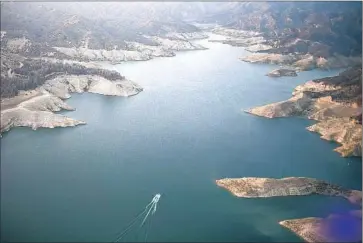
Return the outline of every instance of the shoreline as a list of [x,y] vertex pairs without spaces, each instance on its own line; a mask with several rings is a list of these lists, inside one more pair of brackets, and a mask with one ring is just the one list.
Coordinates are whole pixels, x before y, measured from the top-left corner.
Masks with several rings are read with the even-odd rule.
[[[357,71],[355,78],[361,77],[361,69],[349,69],[336,76],[309,81],[301,85],[298,85],[292,93],[292,97],[286,100],[245,110],[244,112],[261,117],[272,119],[275,118],[285,118],[295,116],[316,121],[314,125],[307,127],[307,130],[321,134],[323,139],[335,141],[342,146],[336,149],[343,157],[356,156],[361,157],[361,151],[362,143],[358,138],[362,131],[360,122],[353,117],[361,116],[361,107],[359,100],[356,96],[360,92],[359,79],[355,83],[349,84],[345,84],[346,76]],[[323,83],[329,79],[342,80],[341,85],[336,86],[335,84]],[[351,90],[356,90],[352,95],[345,97],[340,94],[344,93],[353,91]],[[347,133],[352,135],[342,137],[338,135],[331,136],[339,133],[343,134]],[[344,146],[348,149],[343,150]]]
[[[296,56],[291,56],[291,59],[285,60],[286,56],[281,55],[256,53],[240,59],[252,63],[278,64],[294,68],[295,71],[309,71],[316,68],[327,69],[329,62],[333,63],[332,68],[346,68],[336,76],[308,81],[295,88],[290,99],[245,110],[244,112],[264,118],[274,119],[275,118],[298,117],[315,121],[316,122],[305,129],[320,134],[322,139],[335,142],[339,145],[333,150],[345,157],[353,156],[362,158],[362,97],[361,93],[362,85],[362,69],[350,67],[357,65],[354,61],[349,65],[343,62],[339,65],[334,65],[334,60],[324,59],[315,59],[306,56],[299,60]],[[344,189],[339,186],[334,185],[312,178],[294,177],[278,179],[254,177],[255,178],[228,178],[216,180],[216,185],[231,192],[234,196],[248,198],[263,198],[277,196],[292,196],[318,194],[329,196],[342,196],[352,203],[360,206],[360,210],[354,213],[348,212],[333,217],[338,221],[347,218],[354,220],[362,227],[361,223],[362,213],[362,191]],[[305,241],[310,243],[345,241],[337,235],[332,236],[331,231],[335,223],[331,215],[326,218],[313,218],[290,219],[277,222],[283,227],[289,230]],[[266,75],[272,78],[286,76],[280,73],[283,68],[273,70]],[[217,41],[234,46],[242,46],[246,49],[246,43],[240,40],[240,45],[230,40]],[[353,239],[357,241],[362,239],[359,229]],[[291,71],[286,71],[289,76],[299,76]],[[360,56],[359,64],[363,62]],[[257,58],[259,54],[263,58]],[[318,188],[325,188],[324,191]]]
[[89,49],[87,46],[75,48],[61,47],[53,47],[57,52],[68,57],[73,60],[88,63],[104,61],[108,62],[113,65],[132,61],[146,61],[160,57],[171,57],[175,56],[177,52],[203,50],[209,49],[195,42],[199,40],[208,39],[209,35],[205,32],[201,31],[202,32],[197,32],[187,33],[191,36],[184,36],[185,33],[172,33],[161,36],[144,36],[149,40],[154,42],[158,45],[148,45],[133,41],[134,42],[127,42],[127,46],[123,49],[103,50],[105,49]]
[[[75,92],[79,93],[88,92],[111,96],[122,96],[127,97],[134,96],[143,90],[139,85],[126,79],[122,80],[111,81],[96,75],[67,75],[61,73],[47,80],[44,84],[32,90],[22,91],[16,96],[1,99],[1,122],[0,137],[4,132],[8,132],[11,128],[21,126],[30,127],[34,130],[40,127],[46,128],[63,127],[71,127],[79,125],[85,125],[86,121],[76,120],[71,118],[54,112],[64,110],[74,111],[76,108],[69,107],[64,101],[71,97],[70,93]],[[156,36],[147,37],[158,42],[159,46],[149,46],[136,42],[130,42],[128,50],[111,51],[101,50],[91,50],[86,46],[82,48],[54,48],[59,52],[67,56],[69,59],[59,59],[55,58],[51,55],[34,59],[56,64],[74,64],[82,66],[86,68],[98,68],[107,70],[108,68],[101,67],[103,62],[113,66],[122,63],[145,61],[161,57],[174,57],[177,52],[185,52],[201,50],[207,50],[208,48],[194,42],[209,38],[209,33],[201,31],[200,32],[184,33],[170,33],[162,37]],[[99,53],[103,58],[103,60],[93,59],[84,60],[80,58],[81,52],[86,53],[90,51],[95,58]],[[140,55],[135,59],[127,60],[127,53]],[[115,54],[120,60],[116,62],[114,57],[104,55],[108,53],[111,55]],[[26,103],[33,103],[34,107],[26,107]],[[83,50],[77,55],[73,55],[76,50]],[[93,81],[84,81],[85,77]]]
[[[327,120],[335,118],[349,118],[361,115],[361,95],[358,102],[347,100],[351,103],[342,102],[333,100],[332,95],[339,92],[349,92],[353,87],[359,94],[361,87],[361,79],[348,87],[344,87],[344,83],[340,82],[341,87],[334,83],[325,82],[323,81],[338,78],[346,80],[350,78],[348,72],[352,72],[355,78],[361,77],[361,69],[357,68],[352,70],[350,66],[346,66],[347,62],[343,62],[340,66],[331,66],[335,69],[343,69],[342,73],[332,77],[328,76],[317,80],[308,81],[297,86],[292,93],[292,97],[288,100],[248,109],[243,111],[250,114],[271,119],[271,118],[295,116],[317,121],[320,125],[314,124],[306,129],[312,132],[317,132],[322,135],[322,139],[334,141],[343,146],[334,149],[343,156],[346,157],[351,155],[361,157],[362,143],[358,141],[352,145],[348,145],[350,138],[343,139],[339,138],[330,138],[327,134],[332,132],[328,131],[329,123]],[[298,76],[297,72],[308,71],[317,68],[324,70],[328,69],[323,65],[328,65],[329,60],[322,58],[316,60],[311,56],[304,55],[301,60],[297,61],[297,55],[290,54],[286,55],[265,53],[254,53],[241,60],[255,64],[282,64],[288,68],[281,67],[273,70],[265,75],[275,78],[283,76]],[[213,30],[212,33],[225,36],[227,40],[215,40],[211,41],[244,48],[246,51],[248,47],[255,45],[262,45],[268,41],[260,33],[256,32],[224,28],[219,27]],[[309,66],[313,60],[321,63],[319,65],[314,68],[307,68],[306,64],[302,60],[308,60]],[[336,132],[344,133],[348,130],[343,125],[346,119],[342,119],[341,121],[337,120],[336,123],[343,127]],[[356,125],[354,129],[356,138],[361,132],[361,126]],[[293,62],[301,63],[300,67],[290,68]],[[253,62],[254,55],[262,55],[262,59],[258,58]],[[335,90],[335,93],[324,93]],[[363,62],[360,56],[359,63]],[[237,46],[233,43],[241,43]],[[283,57],[289,57],[286,61]],[[355,62],[352,66],[357,66]],[[332,112],[335,114],[327,114]],[[310,95],[313,91],[313,96]],[[344,59],[345,57],[339,57]]]
[[[87,92],[110,96],[116,96],[129,97],[137,94],[143,90],[139,85],[127,79],[112,81],[102,77],[94,75],[62,75],[46,81],[45,84],[33,90],[22,92],[17,96],[1,101],[1,107],[5,106],[10,103],[12,108],[1,109],[1,126],[0,135],[14,127],[30,127],[34,130],[40,127],[46,128],[63,127],[73,127],[79,125],[86,125],[86,121],[76,120],[62,114],[54,113],[63,110],[71,111],[76,109],[67,104],[65,100],[71,97],[70,93],[80,93]],[[31,95],[31,97],[26,96]]]
[[[282,52],[274,52],[275,48],[269,44],[269,40],[260,32],[240,30],[220,27],[213,29],[212,33],[222,35],[227,39],[209,40],[211,42],[216,42],[242,48],[251,53],[239,58],[242,61],[251,63],[272,64],[281,65],[287,68],[292,69],[297,72],[302,71],[307,71],[315,69],[329,70],[330,69],[342,69],[357,65],[362,66],[362,56],[351,56],[347,57],[342,55],[335,54],[328,57],[316,57],[309,53],[289,52],[290,53]],[[293,45],[297,43],[289,43]]]

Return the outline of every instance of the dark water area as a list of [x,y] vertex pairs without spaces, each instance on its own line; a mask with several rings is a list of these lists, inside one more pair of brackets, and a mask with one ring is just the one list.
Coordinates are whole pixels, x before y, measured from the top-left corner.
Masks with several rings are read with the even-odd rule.
[[[299,84],[315,78],[335,75],[339,71],[319,71],[301,72],[298,77],[270,78],[264,75],[273,69],[273,65],[260,65],[244,63],[237,58],[247,53],[243,49],[217,43],[203,42],[209,50],[178,53],[176,57],[160,58],[145,62],[128,63],[110,67],[118,70],[126,77],[139,83],[145,90],[139,94],[130,98],[104,96],[95,94],[75,94],[66,102],[78,110],[63,113],[73,118],[85,120],[88,125],[71,128],[41,129],[36,131],[26,128],[14,128],[1,139],[1,236],[3,241],[77,241],[110,242],[150,201],[157,192],[162,194],[148,234],[148,241],[280,242],[303,241],[277,223],[282,220],[305,217],[324,217],[331,213],[356,208],[343,198],[318,196],[286,197],[259,199],[236,198],[227,191],[216,186],[214,180],[227,177],[272,177],[276,178],[294,176],[314,177],[349,188],[361,190],[362,166],[360,159],[344,158],[332,150],[338,145],[320,139],[319,135],[307,131],[306,127],[314,122],[300,118],[268,119],[257,117],[244,113],[244,109],[289,98],[293,89]],[[142,230],[131,232],[126,241],[144,241]]]

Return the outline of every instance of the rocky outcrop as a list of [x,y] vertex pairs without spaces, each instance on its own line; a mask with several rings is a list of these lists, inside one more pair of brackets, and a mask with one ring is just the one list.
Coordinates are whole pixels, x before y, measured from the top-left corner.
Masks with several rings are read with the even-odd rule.
[[165,33],[164,37],[169,39],[176,40],[182,40],[186,41],[193,40],[197,40],[204,39],[208,38],[208,35],[206,33],[200,32],[190,32],[180,33],[174,32],[170,32],[166,34]]
[[244,39],[242,38],[252,37],[261,36],[261,33],[254,31],[249,31],[237,29],[227,28],[221,27],[217,27],[212,30],[212,33],[220,35],[222,35],[235,38],[237,39],[239,38]]
[[315,59],[316,64],[317,68],[324,69],[329,69],[344,68],[348,68],[356,66],[361,66],[362,64],[362,57],[360,56],[348,56],[348,57],[340,55],[336,55],[326,58],[320,57]]
[[235,179],[228,178],[216,180],[217,185],[228,190],[234,195],[238,197],[251,198],[260,198],[280,196],[298,196],[316,194],[331,196],[336,196],[343,197],[350,201],[351,203],[361,205],[362,203],[362,193],[361,191],[345,189],[339,186],[328,183],[324,181],[311,178],[301,177],[292,177],[279,179],[267,178],[246,177]]
[[302,71],[307,71],[315,69],[317,67],[316,63],[317,64],[316,60],[313,56],[309,55],[306,55],[302,56],[297,56],[298,60],[296,62],[292,63],[291,62],[291,66],[295,67],[297,70]]
[[75,92],[79,93],[86,92],[115,96],[122,96],[126,97],[134,95],[142,91],[141,87],[132,81],[126,80],[111,81],[100,76],[84,75],[77,76],[75,75],[62,75],[47,81],[45,84],[33,91],[23,92],[19,95],[2,101],[1,106],[1,128],[0,133],[7,131],[13,127],[25,126],[30,127],[35,130],[40,127],[47,128],[77,126],[85,123],[84,121],[76,120],[63,115],[52,113],[61,110],[73,110],[73,108],[66,104],[62,99],[70,98],[70,93]]
[[315,243],[324,242],[357,242],[361,241],[362,235],[362,210],[355,210],[347,213],[331,215],[326,218],[321,218],[313,217],[298,219],[286,220],[279,222],[280,225],[290,230],[307,242]]
[[152,57],[171,57],[177,55],[172,51],[167,49],[162,47],[163,46],[155,46],[145,45],[140,43],[134,42],[127,42],[127,48],[131,50],[140,52]]
[[280,225],[290,230],[296,234],[305,241],[308,242],[314,243],[315,242],[333,242],[330,238],[330,237],[322,233],[320,229],[322,227],[322,223],[323,219],[321,218],[313,217],[310,217],[301,219],[286,220],[279,222]]
[[[76,120],[63,115],[57,114],[52,113],[63,109],[68,110],[73,110],[73,108],[69,106],[59,98],[48,93],[37,90],[39,95],[28,100],[22,102],[15,107],[9,109],[1,110],[1,127],[0,134],[9,130],[13,127],[18,127],[25,126],[30,127],[34,130],[40,127],[46,128],[63,127],[74,126],[81,125],[86,123],[84,121]],[[14,97],[15,99],[19,97]]]
[[84,121],[76,120],[60,114],[55,114],[51,112],[45,111],[33,111],[25,109],[19,108],[18,109],[8,110],[2,112],[1,117],[1,133],[8,131],[13,127],[30,127],[34,130],[40,127],[44,128],[65,127],[71,127],[79,125],[86,124]]
[[103,50],[99,49],[90,49],[87,47],[74,48],[62,47],[54,47],[55,50],[71,58],[83,61],[109,61],[115,64],[117,63],[129,61],[144,61],[149,60],[155,57],[168,57],[175,56],[174,51],[201,50],[208,49],[198,44],[192,43],[188,39],[206,37],[200,33],[200,35],[188,33],[170,33],[171,37],[163,38],[156,36],[144,36],[144,38],[148,39],[156,45],[148,45],[136,42],[126,42],[126,49]]
[[115,62],[132,61],[136,61],[149,60],[152,58],[150,54],[145,53],[136,51],[124,50],[100,50],[84,48],[76,48],[58,47],[54,47],[55,50],[66,55],[71,58],[74,58],[78,60],[95,61],[111,61]]
[[313,106],[313,102],[305,93],[300,93],[287,100],[254,108],[245,111],[248,113],[259,116],[269,118],[285,117],[294,116],[304,116],[310,106]]
[[347,57],[339,55],[332,56],[327,58],[319,57],[315,57],[308,55],[306,55],[303,57],[298,61],[292,64],[292,66],[296,67],[296,69],[302,71],[311,70],[317,68],[324,70],[335,69],[345,68],[349,68],[355,66],[361,66],[362,62],[362,57]]
[[246,50],[250,52],[256,52],[265,51],[270,49],[273,48],[271,45],[267,44],[265,39],[260,33],[251,31],[245,31],[220,27],[216,28],[211,31],[216,34],[221,35],[227,36],[227,38],[222,40],[208,40],[211,42],[219,42],[225,44],[227,44],[233,46],[245,47],[245,51]]
[[82,75],[77,76],[75,75],[62,75],[48,81],[41,87],[50,93],[54,95],[63,99],[67,99],[71,96],[70,93],[74,92],[81,93],[86,91],[92,93],[114,96],[122,96],[126,97],[134,95],[142,91],[141,87],[135,83],[129,80],[125,80],[111,81],[100,76]]
[[321,138],[329,141],[333,141],[342,145],[334,150],[338,152],[344,157],[349,156],[362,156],[362,125],[354,121],[350,120],[350,118],[336,118],[322,121],[307,128],[309,131],[314,132],[321,134]]
[[[356,156],[362,156],[362,140],[361,136],[362,132],[362,125],[348,117],[341,117],[345,114],[357,115],[361,116],[361,108],[353,107],[340,104],[336,102],[327,101],[322,98],[316,100],[312,100],[308,97],[303,97],[295,96],[289,100],[251,109],[247,111],[248,113],[269,118],[279,117],[300,116],[308,116],[308,118],[318,120],[319,122],[307,128],[310,132],[316,132],[322,135],[321,138],[341,144],[335,151],[340,153],[343,157]],[[323,106],[327,107],[320,109],[322,105]]]
[[271,77],[275,77],[290,76],[297,76],[297,74],[295,70],[280,68],[281,69],[276,69],[267,74],[267,76]]
[[266,105],[248,110],[246,112],[259,116],[270,118],[296,116],[301,116],[318,121],[320,122],[310,127],[307,130],[320,133],[324,139],[339,143],[343,145],[335,150],[344,156],[361,156],[361,149],[362,145],[361,136],[362,129],[358,119],[350,119],[353,117],[361,117],[362,112],[361,108],[362,98],[361,90],[362,84],[361,68],[352,68],[334,77],[330,77],[309,81],[302,85],[297,86],[293,92],[293,96],[288,100]]
[[294,63],[299,60],[298,56],[293,54],[287,55],[278,54],[261,53],[257,53],[243,57],[239,59],[245,62],[254,63],[274,64],[290,65]]
[[132,96],[137,94],[143,90],[140,86],[133,82],[129,80],[112,81],[99,77],[93,78],[95,77],[91,78],[87,78],[90,84],[87,90],[88,92],[93,93],[111,96],[120,96],[127,97]]
[[[60,63],[64,65],[68,65],[66,64],[72,65],[74,64],[83,66],[87,68],[95,68],[100,69],[103,67],[99,64],[94,62],[81,62],[73,60],[69,60],[65,59],[61,60],[55,58],[49,57],[42,57],[37,59],[41,59],[43,61],[54,63]],[[36,59],[38,58],[33,58]]]
[[264,44],[254,44],[256,45],[252,45],[245,48],[245,50],[249,51],[250,52],[255,52],[264,51],[268,50],[272,48],[272,46]]
[[210,42],[217,42],[230,45],[232,46],[245,47],[257,45],[263,45],[264,42],[265,44],[265,40],[263,37],[259,36],[255,37],[249,37],[241,39],[237,39],[229,38],[222,40],[207,40]]
[[200,45],[186,40],[174,39],[163,38],[156,36],[144,36],[149,39],[156,43],[163,48],[167,50],[178,51],[201,50],[206,50],[207,48]]
[[292,54],[294,53],[287,54],[265,53],[256,53],[240,58],[241,61],[252,63],[276,64],[281,65],[287,65],[293,67],[299,71],[304,71],[311,70],[317,68],[325,70],[329,69],[348,68],[353,66],[357,66],[361,65],[362,61],[362,57],[354,57],[334,56],[327,58],[319,57],[317,58],[309,54],[302,55],[300,54]]
[[291,98],[287,100],[258,107],[245,111],[258,116],[269,118],[287,117],[294,116],[301,116],[305,117],[319,121],[336,118],[341,118],[359,115],[361,112],[360,108],[353,104],[346,104],[338,102],[333,101],[332,96],[320,97],[313,97],[314,94],[304,93],[306,92],[302,92],[296,94]]

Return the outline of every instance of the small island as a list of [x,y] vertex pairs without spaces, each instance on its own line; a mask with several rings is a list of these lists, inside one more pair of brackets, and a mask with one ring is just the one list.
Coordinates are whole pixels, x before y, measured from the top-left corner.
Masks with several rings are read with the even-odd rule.
[[336,196],[343,197],[350,201],[350,202],[361,206],[362,202],[362,193],[361,191],[345,189],[339,186],[328,183],[324,181],[312,178],[300,177],[291,177],[279,179],[269,178],[246,177],[244,178],[228,178],[216,180],[216,184],[220,187],[224,188],[231,192],[234,195],[238,197],[251,198],[261,198],[281,196],[299,196],[315,194],[330,196]]
[[298,75],[297,74],[295,70],[290,69],[280,68],[281,69],[276,69],[272,71],[267,74],[266,75],[270,77],[275,77],[290,76],[294,77]]

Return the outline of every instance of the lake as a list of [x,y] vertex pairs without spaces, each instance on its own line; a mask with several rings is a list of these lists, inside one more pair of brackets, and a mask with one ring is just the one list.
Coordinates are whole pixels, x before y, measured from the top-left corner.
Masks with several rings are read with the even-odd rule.
[[[323,71],[317,70],[299,73],[299,77],[285,77],[276,79],[265,76],[275,66],[244,63],[237,58],[248,53],[244,49],[202,40],[202,44],[208,46],[209,50],[181,52],[175,57],[159,58],[144,62],[133,62],[113,66],[104,64],[144,87],[144,91],[132,98],[110,97],[94,94],[75,94],[66,102],[78,110],[64,113],[73,118],[85,120],[88,125],[71,128],[41,129],[33,131],[29,128],[16,128],[5,134],[1,140],[1,237],[3,241],[51,242],[60,241],[110,242],[143,210],[157,192],[162,194],[148,231],[147,241],[272,242],[303,241],[277,223],[282,220],[305,217],[323,217],[331,213],[356,207],[341,198],[320,196],[284,197],[261,199],[246,199],[234,197],[227,191],[216,186],[214,180],[227,177],[279,177],[301,176],[319,178],[348,188],[361,190],[362,166],[359,158],[342,158],[333,149],[338,145],[320,139],[318,134],[310,133],[305,128],[314,122],[299,118],[267,119],[246,114],[241,110],[289,98],[293,89],[299,84],[315,78],[335,75],[339,71]],[[137,227],[123,240],[128,241],[141,241],[145,239],[146,229]]]

